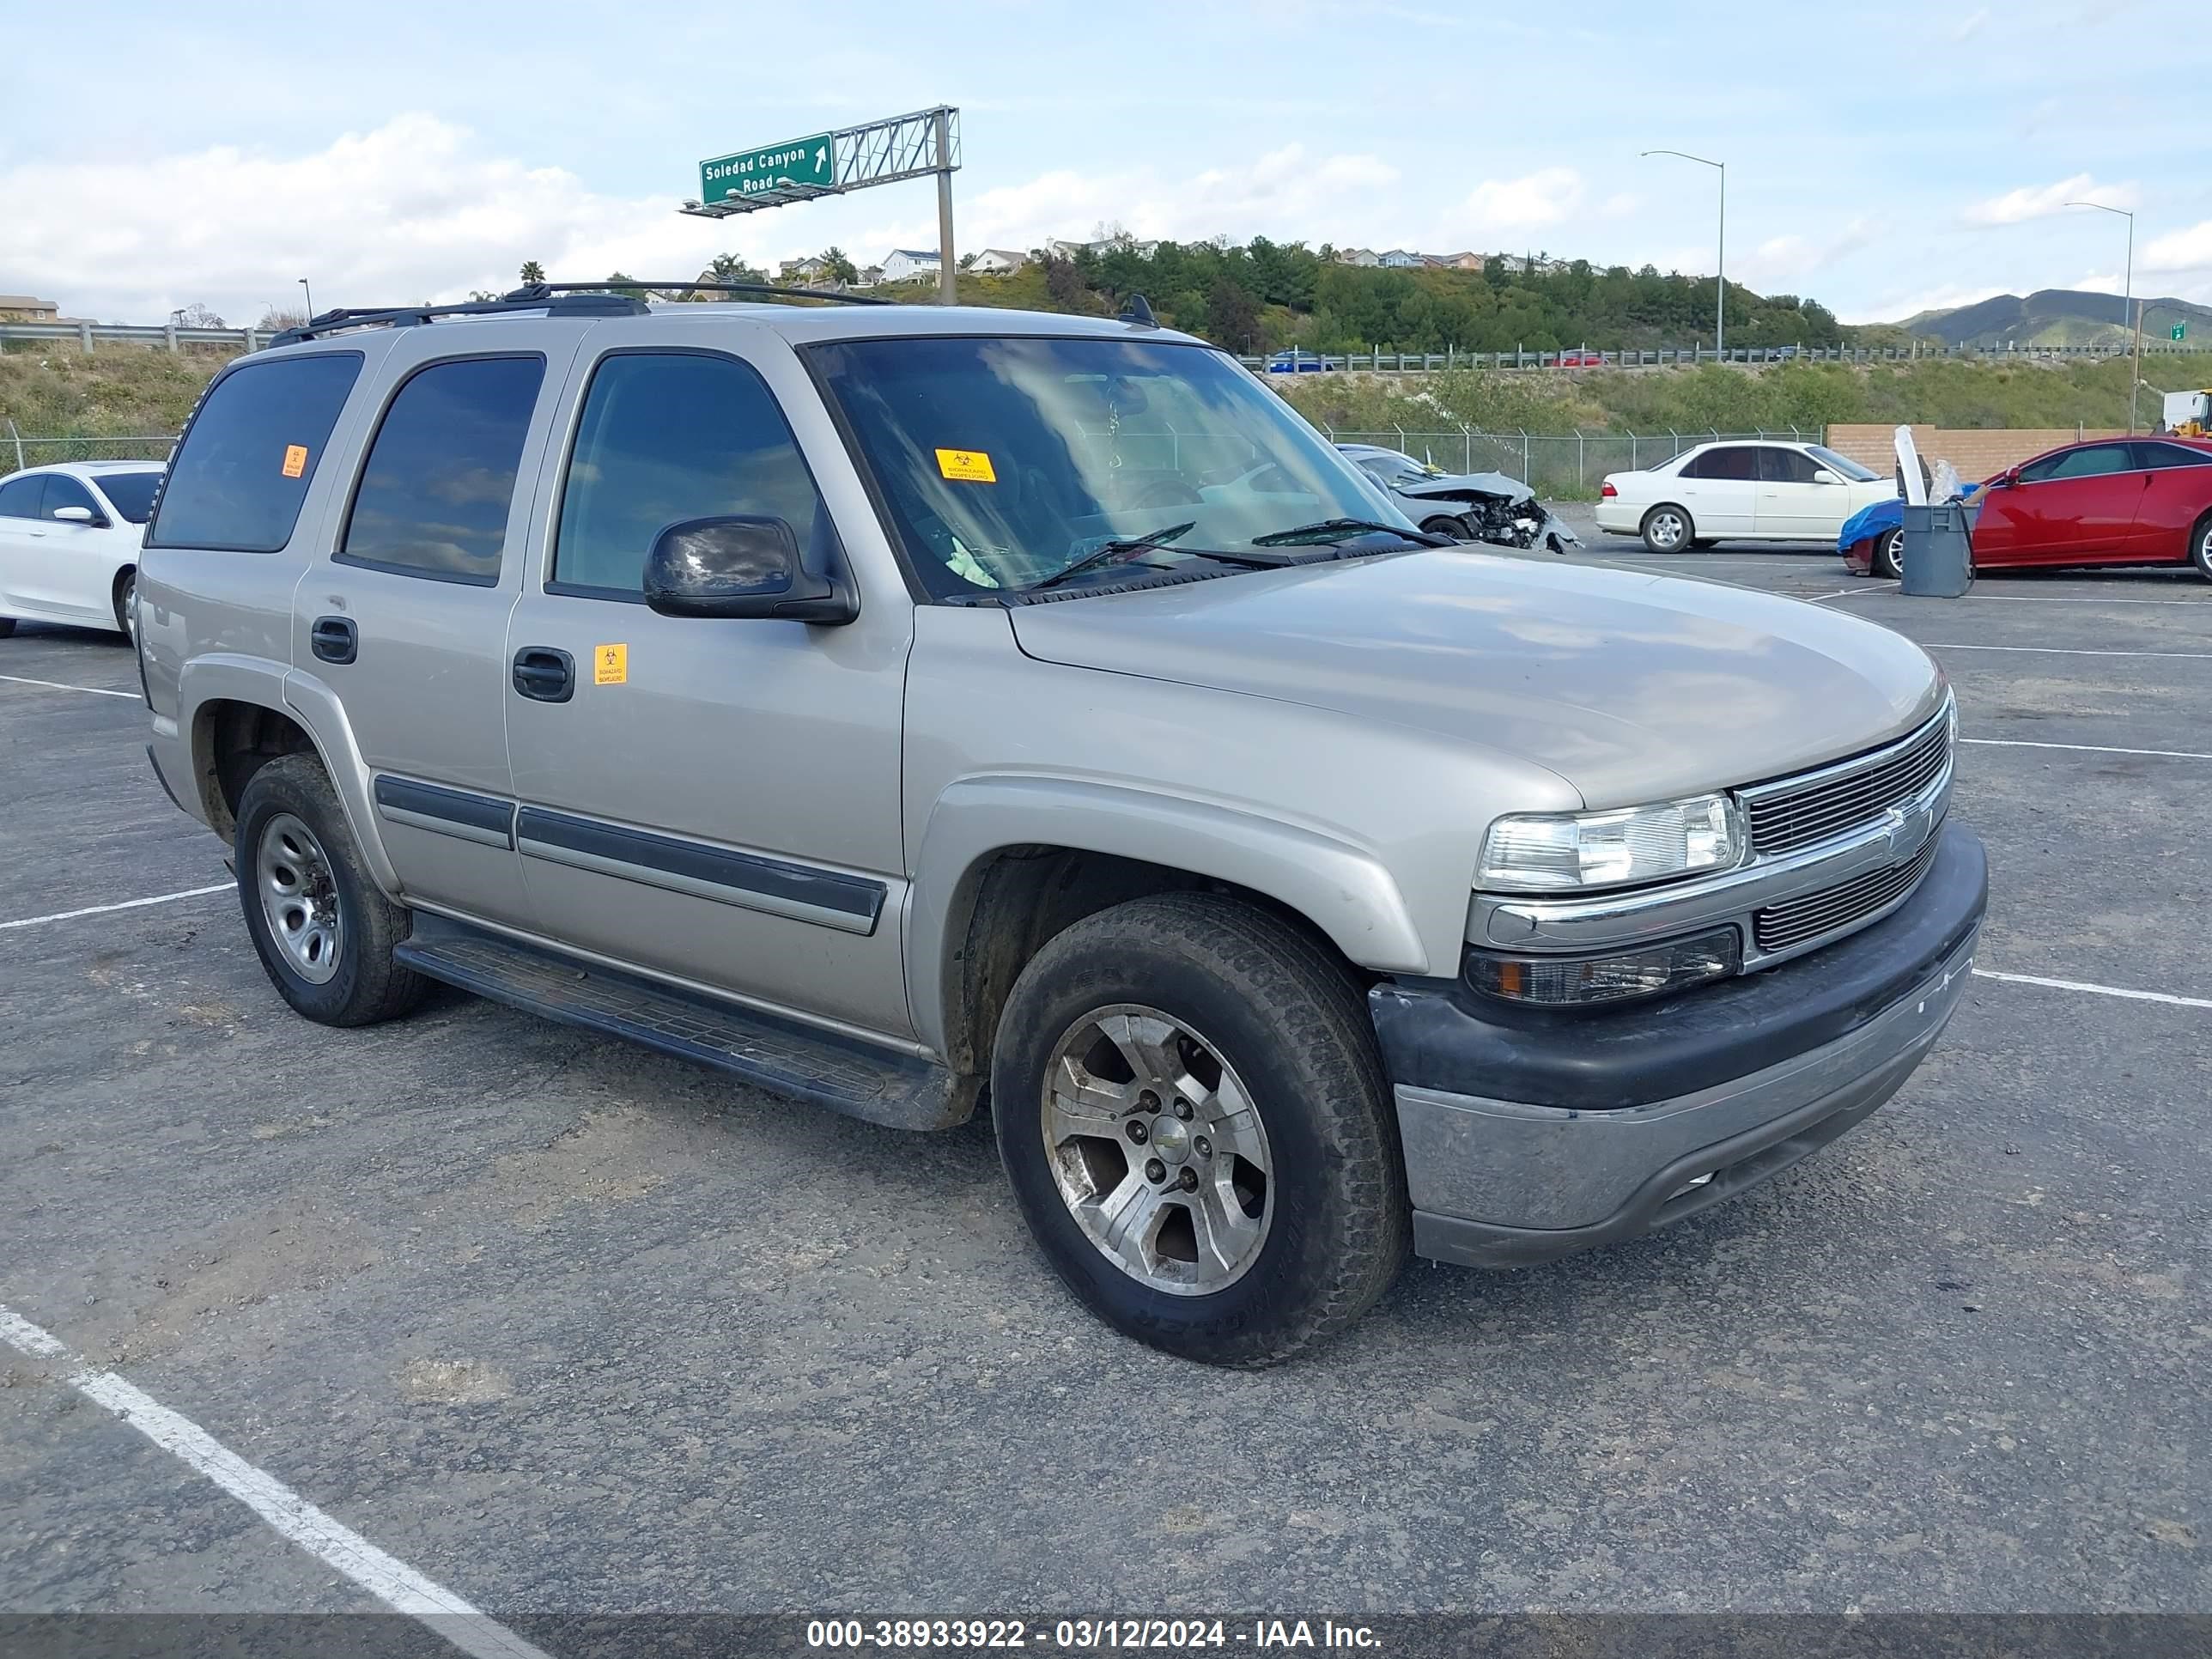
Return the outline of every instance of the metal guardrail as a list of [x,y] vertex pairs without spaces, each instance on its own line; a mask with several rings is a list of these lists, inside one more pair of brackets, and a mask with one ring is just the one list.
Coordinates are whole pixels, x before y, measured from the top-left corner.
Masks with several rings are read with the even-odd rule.
[[200,328],[166,325],[110,325],[84,321],[60,323],[0,322],[0,344],[20,342],[70,342],[88,354],[101,343],[163,348],[174,352],[187,345],[235,347],[249,352],[265,345],[275,331],[256,328]]

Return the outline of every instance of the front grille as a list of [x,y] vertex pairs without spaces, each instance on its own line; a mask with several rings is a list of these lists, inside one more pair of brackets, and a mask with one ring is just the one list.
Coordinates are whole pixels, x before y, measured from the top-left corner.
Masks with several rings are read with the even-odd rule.
[[1881,819],[1887,810],[1914,799],[1942,772],[1951,758],[1950,725],[1947,712],[1899,745],[1868,757],[1863,765],[1791,786],[1788,781],[1746,793],[1745,807],[1753,854],[1765,857],[1811,845]]
[[1776,952],[1851,927],[1904,896],[1917,884],[1933,861],[1942,836],[1940,823],[1919,852],[1905,863],[1867,872],[1836,885],[1755,911],[1753,918],[1755,943],[1762,952]]

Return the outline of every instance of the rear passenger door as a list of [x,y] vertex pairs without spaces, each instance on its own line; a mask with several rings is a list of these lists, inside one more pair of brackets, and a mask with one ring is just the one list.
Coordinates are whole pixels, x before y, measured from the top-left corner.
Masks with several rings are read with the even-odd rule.
[[[761,1004],[896,1038],[910,1035],[900,948],[904,866],[900,805],[901,716],[913,611],[905,592],[866,594],[852,624],[663,617],[642,603],[643,565],[659,532],[681,520],[734,514],[774,515],[790,523],[811,564],[827,572],[847,562],[816,469],[836,467],[849,496],[859,489],[804,370],[781,341],[768,336],[757,356],[726,349],[733,330],[710,319],[656,331],[671,344],[607,349],[589,369],[547,497],[554,516],[537,544],[546,549],[519,599],[508,630],[507,732],[520,808],[518,842],[540,933],[561,943]],[[810,400],[813,453],[801,450],[784,404]]]
[[1990,550],[2014,564],[2063,564],[2125,559],[2142,487],[2130,444],[2115,441],[2074,447],[2041,458],[2021,469],[2016,483],[1991,490],[1974,529],[1978,558],[1984,546],[1984,525],[1989,528]]
[[1678,476],[1682,504],[1690,511],[1698,538],[1753,534],[1760,476],[1759,447],[1752,445],[1719,445],[1695,455]]
[[370,778],[375,825],[409,902],[516,927],[532,919],[513,843],[514,793],[504,735],[505,633],[520,580],[522,540],[553,398],[574,355],[580,331],[504,319],[467,331],[472,350],[454,347],[460,329],[430,325],[404,331],[376,378],[378,402],[365,412],[366,448],[295,596],[295,671],[327,684],[342,705]]

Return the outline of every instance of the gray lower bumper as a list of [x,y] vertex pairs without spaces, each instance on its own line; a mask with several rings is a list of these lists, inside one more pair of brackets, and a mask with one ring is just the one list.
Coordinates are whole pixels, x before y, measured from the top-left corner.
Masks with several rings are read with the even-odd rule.
[[1936,1041],[1965,990],[1976,942],[1971,934],[1909,993],[1848,1036],[1759,1071],[1687,1095],[1618,1110],[1580,1112],[1400,1085],[1395,1091],[1419,1255],[1466,1265],[1502,1267],[1540,1261],[1635,1235],[1692,1213],[1778,1173],[1857,1123],[1895,1093]]

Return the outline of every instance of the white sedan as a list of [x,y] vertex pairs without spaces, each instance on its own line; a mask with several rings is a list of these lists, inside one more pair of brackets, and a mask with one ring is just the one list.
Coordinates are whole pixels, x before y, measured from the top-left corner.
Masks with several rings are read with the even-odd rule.
[[12,634],[19,619],[131,632],[131,601],[141,538],[164,470],[162,465],[143,462],[69,463],[26,469],[0,479],[0,639]]
[[1599,528],[1613,534],[1639,535],[1655,553],[1674,553],[1730,538],[1833,544],[1844,521],[1862,507],[1898,494],[1893,481],[1820,444],[1725,441],[1698,445],[1656,468],[1607,475],[1594,517]]

